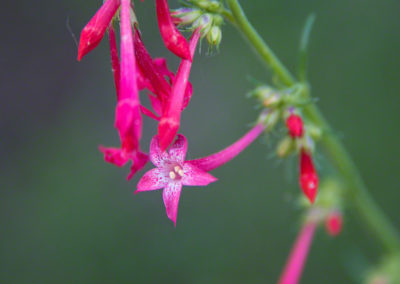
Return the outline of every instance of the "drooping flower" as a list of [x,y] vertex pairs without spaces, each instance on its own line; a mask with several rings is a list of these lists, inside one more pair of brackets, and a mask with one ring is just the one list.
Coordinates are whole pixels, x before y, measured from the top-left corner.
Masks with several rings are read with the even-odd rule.
[[182,185],[193,186],[204,186],[218,180],[207,172],[220,166],[233,159],[259,136],[265,128],[263,124],[259,123],[254,127],[245,135],[235,143],[223,150],[213,155],[195,160],[185,161],[187,146],[187,142],[184,136],[179,134],[176,140],[170,148],[168,152],[161,149],[158,136],[156,136],[152,139],[150,147],[150,159],[156,167],[145,174],[138,183],[136,192],[156,190],[163,188],[163,197],[168,217],[176,224],[178,206]]
[[277,284],[296,284],[299,282],[309,251],[315,231],[318,223],[313,220],[305,223],[297,237],[282,273],[280,278]]
[[303,136],[303,123],[302,119],[299,115],[292,113],[291,113],[287,119],[286,121],[286,125],[288,129],[289,133],[289,135],[293,138],[299,138]]
[[81,33],[78,51],[78,60],[79,62],[82,58],[84,56],[96,47],[98,46],[111,22],[117,11],[120,5],[120,0],[106,0],[103,4],[86,26],[83,29]]
[[[187,89],[188,81],[192,63],[192,61],[183,59],[177,72],[175,80],[172,86],[171,94],[168,100],[158,127],[158,133],[160,141],[160,147],[164,152],[174,139],[179,129],[180,123],[180,118],[183,107],[185,95]],[[198,29],[194,31],[189,43],[190,51],[191,55],[193,55],[195,51],[198,40],[201,35]]]
[[[104,157],[107,162],[112,163],[120,167],[126,164],[130,160],[134,161],[128,179],[132,176],[145,165],[148,159],[146,154],[142,153],[139,147],[139,143],[142,133],[142,119],[140,109],[140,103],[136,77],[137,76],[131,25],[130,16],[130,0],[122,0],[121,3],[121,66],[118,67],[114,57],[112,57],[114,70],[120,70],[120,72],[114,72],[114,76],[119,74],[119,88],[117,88],[117,93],[118,101],[116,109],[115,127],[118,130],[121,142],[121,148],[108,148],[100,147],[100,150],[104,153]],[[113,44],[110,45],[113,49]]]
[[[156,96],[150,95],[149,96],[152,106],[157,115],[161,116],[171,96],[171,84],[174,84],[177,78],[173,72],[168,69],[165,58],[158,58],[152,59],[141,40],[139,31],[135,28],[135,35],[134,40],[136,59],[138,64],[139,70],[138,74],[140,74],[142,78],[137,80],[141,82],[141,89],[146,88]],[[182,108],[183,110],[188,104],[192,94],[192,87],[190,81],[186,86]],[[169,80],[169,83],[166,78],[166,76]]]
[[312,160],[311,154],[303,148],[300,152],[300,176],[299,180],[301,189],[305,195],[310,201],[312,203],[314,203],[317,194],[318,186],[319,179]]
[[342,214],[338,211],[334,211],[329,213],[325,220],[325,227],[326,231],[329,235],[334,237],[338,235],[339,235],[342,230],[343,220]]
[[169,8],[167,0],[156,0],[156,4],[157,18],[160,32],[165,45],[169,50],[179,57],[191,61],[192,59],[192,55],[190,51],[189,46],[185,38],[178,30],[173,21]]

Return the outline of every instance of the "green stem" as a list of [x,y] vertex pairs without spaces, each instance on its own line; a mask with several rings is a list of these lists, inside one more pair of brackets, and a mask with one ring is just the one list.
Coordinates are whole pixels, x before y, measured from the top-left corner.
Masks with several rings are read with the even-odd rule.
[[[330,126],[318,109],[314,104],[306,106],[304,112],[307,118],[317,126],[324,130],[324,134],[321,142],[330,158],[348,187],[349,197],[355,208],[369,229],[376,237],[385,249],[392,253],[400,253],[400,239],[397,231],[370,196],[364,183],[355,165],[339,139],[333,133]],[[281,82],[290,87],[298,83],[297,82],[268,46],[258,34],[249,22],[237,0],[227,0],[230,9],[233,17],[233,22],[252,46],[262,58],[266,64],[270,66]],[[306,92],[305,96],[309,97],[309,88],[305,88]]]
[[279,80],[286,86],[292,86],[296,82],[294,78],[273,52],[269,46],[265,43],[261,37],[253,27],[248,20],[240,5],[237,1],[227,0],[228,4],[230,8],[234,21],[234,23],[257,52],[268,66],[270,66],[273,71]]

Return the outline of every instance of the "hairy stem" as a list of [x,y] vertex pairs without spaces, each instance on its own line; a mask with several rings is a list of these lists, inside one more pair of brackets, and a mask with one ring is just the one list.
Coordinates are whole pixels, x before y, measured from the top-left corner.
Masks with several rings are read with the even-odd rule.
[[[315,104],[310,104],[304,108],[304,115],[317,126],[324,130],[324,134],[321,141],[324,148],[342,178],[347,186],[349,199],[369,229],[376,237],[387,251],[391,253],[400,253],[400,240],[398,232],[374,201],[370,196],[357,168],[350,157],[340,140],[335,136],[330,126],[318,109]],[[242,33],[246,39],[284,85],[291,87],[298,83],[259,35],[248,20],[237,0],[227,0],[233,18],[228,18]],[[310,97],[309,88],[304,88],[306,97]]]

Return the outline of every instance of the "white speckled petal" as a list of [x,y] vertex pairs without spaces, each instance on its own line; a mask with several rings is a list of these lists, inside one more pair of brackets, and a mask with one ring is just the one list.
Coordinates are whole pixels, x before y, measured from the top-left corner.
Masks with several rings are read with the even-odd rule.
[[184,164],[183,168],[184,174],[181,180],[181,181],[183,185],[192,186],[203,186],[207,185],[212,182],[216,182],[217,178],[193,165],[192,164],[188,162]]
[[170,148],[169,151],[169,153],[171,160],[181,163],[183,163],[184,162],[187,150],[187,141],[184,135],[179,134],[178,133],[177,138]]
[[178,209],[179,200],[182,186],[182,182],[169,182],[165,187],[163,191],[163,198],[166,210],[167,215],[170,220],[173,221],[175,226],[176,226],[176,222]]
[[159,140],[157,135],[153,137],[150,144],[150,149],[149,153],[151,162],[157,167],[161,167],[164,165],[164,161],[168,158],[168,154],[166,152],[162,152],[160,147],[159,144]]
[[155,168],[145,173],[143,177],[140,180],[137,186],[137,191],[135,192],[148,191],[160,189],[166,186],[167,182],[167,177],[161,172],[159,168]]

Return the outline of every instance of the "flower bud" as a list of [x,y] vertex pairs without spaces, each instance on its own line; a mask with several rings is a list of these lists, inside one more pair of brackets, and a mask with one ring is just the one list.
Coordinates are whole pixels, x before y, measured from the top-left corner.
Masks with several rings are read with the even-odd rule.
[[278,157],[283,158],[287,157],[288,156],[293,152],[295,148],[295,144],[294,140],[289,137],[285,137],[278,145],[277,149],[277,153]]
[[293,138],[298,138],[303,136],[303,122],[301,117],[300,116],[293,113],[291,114],[290,114],[286,121],[286,125],[289,131],[289,135]]
[[312,160],[311,154],[309,153],[303,148],[300,153],[300,176],[299,180],[301,189],[305,195],[310,201],[312,203],[314,203],[317,194],[318,186],[319,179]]
[[201,16],[193,23],[192,28],[195,29],[200,28],[201,37],[203,38],[204,37],[210,32],[212,25],[212,15],[207,13],[206,13]]
[[200,10],[192,8],[181,8],[171,12],[172,18],[173,16],[173,21],[175,25],[187,25],[191,24],[197,20],[202,14]]
[[216,46],[218,47],[221,41],[222,37],[222,33],[221,29],[217,26],[213,26],[210,31],[207,35],[207,40],[210,45]]
[[326,231],[330,236],[334,237],[338,235],[339,235],[342,230],[342,226],[343,222],[342,214],[338,211],[334,211],[329,213],[325,220],[325,227]]

